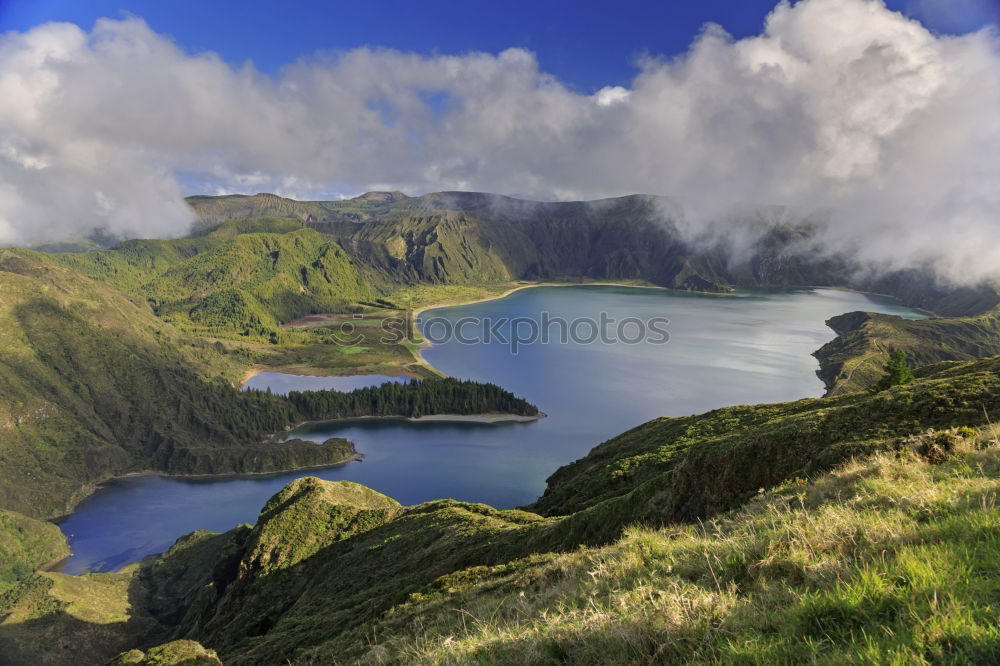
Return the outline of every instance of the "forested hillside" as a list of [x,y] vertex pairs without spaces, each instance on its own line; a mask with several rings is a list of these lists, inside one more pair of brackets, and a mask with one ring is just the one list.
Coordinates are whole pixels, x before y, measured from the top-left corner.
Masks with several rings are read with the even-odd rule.
[[380,390],[366,392],[366,402],[344,397],[348,407],[323,409],[307,403],[308,396],[298,395],[301,406],[279,396],[235,390],[229,377],[246,367],[245,350],[184,333],[154,315],[150,308],[82,275],[47,261],[44,255],[0,250],[0,377],[6,389],[0,393],[0,507],[42,517],[62,513],[97,481],[126,472],[148,470],[183,473],[263,472],[339,462],[344,458],[337,450],[300,442],[279,447],[262,442],[272,434],[302,420],[354,415],[468,412],[471,407],[497,412],[513,409],[525,414],[531,407],[497,387],[466,383],[446,394],[416,385],[381,389],[393,398],[370,401]]

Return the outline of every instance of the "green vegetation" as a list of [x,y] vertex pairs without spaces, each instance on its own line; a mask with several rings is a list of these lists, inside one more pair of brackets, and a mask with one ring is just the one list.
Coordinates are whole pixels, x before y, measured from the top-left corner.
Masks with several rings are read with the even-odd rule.
[[[1000,583],[994,564],[1000,553],[994,504],[1000,487],[1000,435],[988,416],[1000,413],[1000,359],[944,364],[908,386],[791,403],[723,409],[684,419],[658,419],[609,441],[581,460],[556,472],[536,508],[551,516],[443,500],[407,507],[359,485],[300,478],[268,501],[254,527],[243,526],[221,535],[195,533],[122,575],[131,581],[90,576],[104,591],[72,612],[96,618],[78,631],[118,631],[103,643],[127,648],[186,639],[217,652],[226,664],[363,662],[386,663],[536,663],[551,660],[606,663],[715,662],[790,663],[814,658],[825,663],[992,662],[1000,649],[994,600]],[[76,593],[63,583],[20,598],[0,633],[0,647],[44,637],[53,602],[64,611]],[[141,639],[130,631],[147,626]]]
[[200,196],[189,197],[188,202],[202,221],[202,228],[211,229],[215,225],[236,219],[273,217],[281,217],[320,227],[328,227],[341,223],[355,223],[392,210],[399,203],[408,198],[400,192],[371,192],[351,200],[327,202],[303,202],[264,193],[254,195]]
[[[323,313],[387,312],[387,306],[414,309],[464,294],[468,300],[501,291],[517,280],[597,280],[636,281],[687,290],[724,291],[736,286],[830,285],[854,287],[898,296],[906,303],[950,315],[978,315],[1000,304],[996,286],[940,287],[928,276],[901,272],[858,283],[849,267],[794,254],[812,232],[808,225],[778,225],[765,232],[742,264],[729,261],[723,248],[689,247],[662,217],[662,203],[654,197],[630,196],[596,202],[536,203],[477,193],[440,193],[412,199],[398,193],[370,193],[350,201],[299,202],[270,195],[189,198],[189,202],[204,224],[193,237],[171,241],[132,240],[103,251],[53,255],[47,258],[115,288],[189,334],[234,342],[252,361],[273,367],[347,371],[352,361],[337,346],[322,343],[320,333],[286,326],[298,318]],[[916,366],[943,360],[962,360],[1000,353],[995,315],[991,322],[958,322],[947,331],[932,324],[900,324],[881,341],[868,333],[840,341],[820,354],[823,377],[832,391],[866,389],[876,381],[889,346],[902,348]],[[405,346],[380,344],[378,335],[365,340],[366,357],[355,361],[363,368],[391,368],[424,375]]]
[[[996,500],[1000,487],[1000,450],[978,451],[980,443],[963,439],[963,447],[937,466],[907,451],[851,462],[811,483],[797,479],[749,501],[741,510],[701,524],[658,529],[631,527],[616,544],[561,554],[543,554],[506,564],[456,572],[397,607],[369,629],[370,645],[355,643],[346,653],[362,663],[435,663],[521,664],[538,663],[818,663],[841,664],[904,663],[995,663],[1000,656],[995,599],[1000,589],[995,563],[1000,556]],[[339,658],[346,646],[335,640],[307,652],[296,663],[318,663]]]
[[5,595],[38,569],[54,563],[68,556],[69,552],[64,538],[58,527],[53,524],[37,520],[10,511],[0,510],[0,615],[5,611]]
[[143,651],[134,649],[120,655],[110,662],[109,666],[223,666],[214,651],[206,649],[195,641],[178,640]]
[[977,316],[940,319],[908,320],[892,315],[856,312],[837,316],[827,322],[839,336],[815,353],[820,363],[819,374],[831,395],[872,388],[882,376],[884,364],[889,360],[889,351],[895,349],[903,352],[912,365],[918,368],[942,361],[969,360],[988,357],[1000,354],[1000,307]]
[[914,377],[907,360],[905,353],[900,350],[892,350],[889,355],[889,359],[884,366],[885,375],[872,387],[872,392],[877,393],[885,390],[894,386],[907,385],[913,383]]
[[[107,250],[66,255],[0,249],[0,508],[0,527],[0,663],[101,664],[183,664],[258,663],[556,662],[653,663],[667,661],[878,663],[995,662],[998,656],[995,499],[1000,481],[1000,450],[991,421],[1000,413],[1000,359],[970,360],[999,353],[996,287],[948,288],[898,275],[855,285],[845,267],[788,255],[809,233],[807,226],[776,227],[762,237],[747,263],[733,266],[721,249],[691,248],[660,218],[654,198],[628,197],[592,203],[540,204],[474,193],[441,193],[412,200],[398,193],[372,193],[347,202],[297,202],[270,195],[190,199],[203,224],[189,239],[127,241]],[[57,515],[105,477],[144,469],[181,473],[261,472],[341,462],[356,455],[349,441],[281,442],[273,435],[302,420],[364,415],[501,412],[534,415],[538,409],[493,385],[441,380],[340,392],[294,393],[286,398],[233,387],[252,365],[296,369],[401,369],[428,377],[411,354],[416,335],[392,346],[381,341],[382,321],[434,303],[499,294],[522,280],[634,280],[682,289],[720,291],[739,286],[826,284],[870,288],[958,318],[920,321],[854,313],[830,321],[839,338],[817,354],[832,398],[731,408],[683,418],[657,419],[610,440],[551,476],[545,494],[527,512],[445,500],[409,507],[356,484],[300,479],[270,499],[255,525],[185,536],[167,552],[117,573],[72,577],[38,570],[67,552],[56,530],[31,518]],[[888,361],[892,385],[870,394]],[[338,336],[348,320],[360,336],[345,345]],[[915,365],[917,381],[908,384],[902,354]]]
[[874,395],[865,392],[779,404],[722,408],[701,416],[656,419],[597,446],[589,455],[556,471],[548,480],[548,488],[532,509],[549,516],[574,514],[571,519],[605,539],[604,526],[693,520],[738,506],[762,489],[774,486],[789,478],[808,477],[849,459],[903,446],[910,436],[925,429],[988,424],[988,414],[1000,414],[1000,357],[990,360],[961,364],[946,364],[917,384],[898,386]]
[[263,442],[268,436],[301,419],[295,408],[280,398],[252,393],[240,393],[216,373],[232,372],[237,362],[205,341],[187,339],[126,298],[72,272],[13,254],[0,257],[0,376],[6,389],[0,396],[0,469],[0,505],[38,518],[60,514],[94,483],[111,476],[150,469],[187,474],[271,471],[339,462],[338,451],[303,443],[279,447]]
[[480,285],[517,280],[637,280],[672,288],[702,291],[724,291],[733,287],[824,285],[843,286],[896,296],[905,303],[947,316],[975,315],[1000,305],[996,285],[965,287],[940,285],[929,275],[910,270],[859,280],[850,262],[803,255],[801,248],[809,245],[814,229],[807,223],[775,223],[764,215],[747,221],[763,233],[740,261],[734,261],[725,247],[690,246],[663,215],[675,202],[655,196],[634,195],[589,202],[539,203],[483,193],[441,192],[410,199],[399,193],[372,193],[344,202],[298,202],[264,194],[247,197],[192,197],[187,201],[207,225],[250,217],[285,215],[334,238],[359,262],[394,281],[393,289],[422,284]]
[[[171,241],[132,240],[103,251],[53,255],[47,258],[115,288],[190,335],[227,342],[246,357],[244,362],[308,372],[389,371],[428,376],[406,345],[384,343],[376,330],[355,346],[366,348],[362,357],[353,359],[338,345],[329,343],[332,329],[321,331],[294,325],[297,319],[324,313],[391,315],[456,298],[473,299],[501,292],[519,280],[595,280],[636,281],[687,290],[724,291],[736,286],[830,285],[847,286],[895,295],[906,303],[950,315],[978,315],[1000,304],[996,286],[938,287],[929,276],[901,272],[858,283],[849,267],[794,254],[812,232],[808,225],[778,225],[765,232],[742,264],[729,261],[724,248],[690,247],[662,217],[662,203],[654,197],[630,196],[596,202],[536,203],[477,193],[440,193],[412,199],[398,193],[370,193],[350,201],[299,202],[270,195],[189,198],[189,202],[204,224],[193,237]],[[820,352],[823,378],[832,392],[865,389],[876,382],[889,347],[900,347],[917,367],[942,360],[965,360],[999,353],[996,314],[960,321],[900,323],[880,318],[859,335],[850,334],[844,321],[834,325],[843,336]],[[763,218],[752,222],[762,227],[768,224]]]
[[61,513],[86,485],[158,458],[164,464],[172,450],[197,441],[198,445],[235,443],[257,441],[280,422],[257,424],[260,433],[233,428],[223,412],[244,413],[249,420],[255,407],[252,397],[235,395],[227,383],[205,378],[231,371],[233,360],[200,340],[188,340],[119,294],[73,272],[14,253],[0,252],[0,377],[6,389],[0,394],[0,468],[0,505],[38,517]]
[[[104,282],[137,300],[148,301],[156,314],[167,321],[205,335],[223,336],[232,334],[278,342],[281,324],[309,314],[346,311],[349,305],[360,300],[372,300],[384,292],[385,279],[361,268],[340,246],[313,230],[289,225],[286,220],[253,220],[226,223],[207,235],[176,241],[130,241],[109,250],[82,254],[53,255],[53,260]],[[247,233],[260,228],[268,233]]]
[[535,416],[539,414],[537,407],[494,384],[445,378],[426,381],[411,380],[407,383],[386,382],[379,386],[362,388],[349,392],[326,391],[290,392],[287,400],[309,420],[328,420],[361,416],[406,416],[415,418],[431,414],[448,414],[469,415],[495,413]]
[[155,635],[156,624],[141,612],[135,592],[134,581],[136,565],[113,574],[72,576],[56,573],[39,573],[24,581],[16,590],[16,603],[0,616],[0,663],[49,665],[91,663],[102,663],[116,654],[133,646],[146,636]]
[[[0,379],[6,388],[0,395],[0,506],[38,518],[61,514],[99,481],[128,472],[154,470],[178,474],[255,473],[340,463],[345,460],[344,448],[303,442],[273,443],[268,437],[297,422],[328,417],[314,409],[304,414],[287,399],[258,392],[236,392],[231,380],[246,367],[246,349],[183,333],[126,296],[33,253],[0,251]],[[410,415],[414,407],[432,411],[437,405],[414,397],[435,392],[430,385],[407,388],[410,405],[398,404],[401,414]],[[483,399],[494,400],[485,411],[500,411],[513,397],[493,389]],[[357,414],[387,413],[387,402],[363,408],[356,405]],[[451,396],[454,400],[477,397],[470,386]]]

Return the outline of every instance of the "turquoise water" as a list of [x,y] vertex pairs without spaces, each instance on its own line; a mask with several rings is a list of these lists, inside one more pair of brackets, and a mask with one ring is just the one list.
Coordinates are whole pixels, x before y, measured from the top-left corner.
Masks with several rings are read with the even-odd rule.
[[[500,300],[424,312],[422,319],[435,335],[466,317],[487,318],[492,324],[506,317],[540,318],[543,312],[568,319],[599,319],[602,312],[616,319],[668,317],[669,343],[612,344],[576,342],[522,345],[515,356],[502,340],[467,344],[453,340],[426,349],[423,357],[449,375],[497,383],[537,404],[548,417],[531,423],[474,424],[368,419],[311,425],[292,434],[319,442],[334,436],[350,438],[366,459],[335,468],[270,476],[201,480],[170,479],[152,475],[116,480],[89,499],[61,525],[75,554],[66,565],[66,572],[109,571],[168,548],[177,537],[196,529],[223,531],[241,522],[253,523],[262,504],[289,481],[305,475],[362,483],[408,504],[441,498],[484,502],[504,509],[529,503],[543,491],[546,477],[561,465],[581,457],[604,440],[654,417],[686,415],[732,404],[782,401],[821,395],[824,388],[814,373],[818,366],[811,354],[834,335],[823,323],[829,317],[857,309],[919,318],[923,315],[887,300],[839,290],[744,291],[731,295],[688,294],[663,290],[593,286],[525,289]],[[312,388],[311,377],[269,377],[284,389]]]

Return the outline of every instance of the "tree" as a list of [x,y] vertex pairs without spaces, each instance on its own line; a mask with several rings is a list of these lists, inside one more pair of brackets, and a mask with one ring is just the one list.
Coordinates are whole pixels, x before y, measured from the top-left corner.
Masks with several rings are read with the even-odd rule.
[[883,367],[886,374],[872,387],[872,392],[875,393],[882,391],[894,386],[911,384],[915,380],[908,363],[905,353],[899,349],[895,349],[890,351],[890,357],[887,363]]

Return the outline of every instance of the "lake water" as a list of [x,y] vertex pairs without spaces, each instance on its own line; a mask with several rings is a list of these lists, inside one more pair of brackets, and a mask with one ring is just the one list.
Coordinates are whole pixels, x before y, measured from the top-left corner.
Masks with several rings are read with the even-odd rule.
[[[550,340],[548,344],[524,344],[515,356],[501,339],[469,345],[452,339],[425,350],[425,359],[451,376],[497,383],[538,405],[548,418],[528,423],[475,424],[366,419],[307,426],[293,435],[320,442],[335,436],[351,440],[366,459],[335,468],[270,476],[203,480],[170,479],[152,475],[115,480],[89,499],[62,524],[74,554],[64,569],[70,573],[113,570],[169,547],[177,537],[196,529],[224,531],[242,522],[253,523],[263,503],[291,480],[307,475],[359,482],[408,504],[441,498],[454,498],[508,508],[532,502],[543,490],[546,477],[561,465],[581,457],[600,442],[654,417],[688,415],[727,405],[781,401],[821,395],[824,388],[814,373],[818,366],[811,353],[834,336],[824,320],[857,309],[921,318],[919,313],[886,300],[840,290],[743,291],[728,295],[690,294],[663,290],[593,286],[536,288],[519,291],[503,299],[425,312],[422,319],[427,335],[441,336],[448,325],[466,321],[465,337],[471,337],[481,319],[494,324],[506,317],[541,318],[543,312],[568,320],[633,317],[644,323],[655,317],[668,317],[669,343],[611,344]],[[314,378],[272,376],[257,380],[277,391],[318,387]],[[370,383],[371,376],[349,380]],[[587,338],[585,324],[576,330]]]
[[270,389],[272,393],[285,395],[291,391],[305,391],[332,390],[348,392],[356,389],[380,385],[386,382],[398,382],[409,381],[408,377],[379,375],[379,374],[333,377],[294,375],[272,372],[264,372],[254,376],[242,385],[243,390],[254,389],[265,391]]

